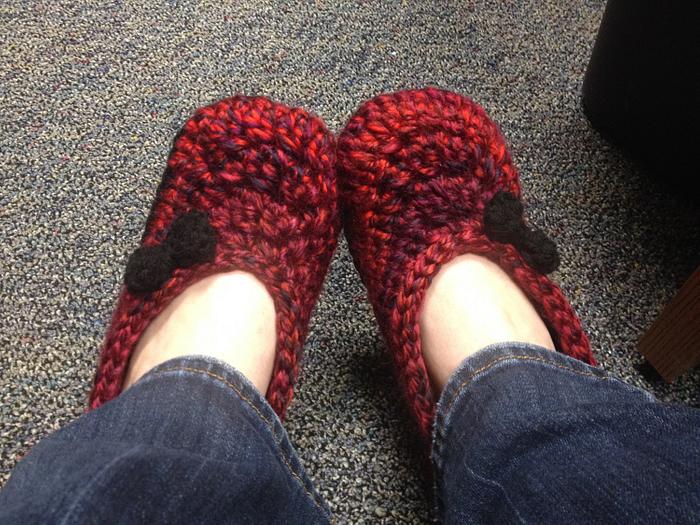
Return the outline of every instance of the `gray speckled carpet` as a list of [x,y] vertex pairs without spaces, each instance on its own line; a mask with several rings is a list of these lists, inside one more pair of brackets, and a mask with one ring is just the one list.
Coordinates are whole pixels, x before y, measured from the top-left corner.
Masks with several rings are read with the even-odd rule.
[[[357,1],[248,0],[238,1],[75,0],[9,1],[0,4],[0,309],[0,484],[32,443],[80,415],[128,252],[135,249],[174,134],[195,108],[234,93],[261,94],[315,111],[336,131],[363,100],[380,92],[432,84],[471,95],[501,124],[520,167],[530,217],[558,240],[564,263],[556,276],[580,313],[602,366],[626,381],[647,388],[666,401],[698,405],[700,374],[697,369],[670,386],[642,378],[635,342],[700,261],[700,213],[644,173],[591,129],[579,105],[582,79],[603,8],[602,0]],[[407,419],[382,352],[383,346],[344,242],[338,251],[313,321],[302,380],[286,426],[307,468],[341,523],[422,523],[428,518],[428,503]]]

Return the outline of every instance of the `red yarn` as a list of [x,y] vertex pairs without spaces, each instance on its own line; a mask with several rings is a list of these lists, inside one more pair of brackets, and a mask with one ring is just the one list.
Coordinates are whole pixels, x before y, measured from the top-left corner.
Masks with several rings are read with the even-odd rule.
[[381,95],[363,104],[350,120],[338,140],[338,174],[345,229],[353,259],[368,290],[369,297],[396,366],[399,381],[424,437],[429,438],[435,411],[435,402],[422,353],[419,314],[425,292],[442,265],[461,254],[472,253],[485,256],[499,264],[528,296],[550,329],[557,350],[594,365],[588,340],[576,315],[559,288],[545,276],[532,269],[512,245],[492,241],[484,234],[483,219],[484,207],[500,189],[520,198],[521,192],[517,173],[500,131],[477,103],[454,93],[431,88]]
[[291,109],[261,97],[251,98],[236,96],[198,110],[184,126],[176,138],[142,238],[142,246],[153,246],[164,241],[174,220],[194,209],[206,213],[218,237],[214,262],[174,270],[172,277],[155,292],[148,294],[133,294],[123,288],[104,345],[90,398],[90,407],[95,408],[120,394],[130,357],[141,335],[152,320],[187,287],[208,275],[235,270],[249,271],[263,282],[274,300],[277,326],[277,355],[266,399],[282,419],[292,396],[310,316],[336,245],[340,224],[337,208],[334,141],[322,121],[300,109]]

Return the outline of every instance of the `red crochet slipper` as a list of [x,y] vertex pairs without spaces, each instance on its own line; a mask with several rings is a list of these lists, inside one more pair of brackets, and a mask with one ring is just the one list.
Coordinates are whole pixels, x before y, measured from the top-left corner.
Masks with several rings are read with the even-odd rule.
[[469,253],[482,255],[499,264],[524,291],[548,326],[557,350],[589,363],[594,363],[587,338],[576,315],[560,290],[545,274],[554,270],[559,262],[556,247],[540,230],[530,228],[524,223],[519,180],[502,135],[481,107],[463,96],[432,88],[381,95],[363,104],[338,138],[338,176],[345,232],[355,264],[366,287],[377,318],[395,362],[399,380],[424,437],[429,437],[435,410],[435,401],[422,353],[419,320],[421,305],[428,286],[441,267],[458,255]]
[[262,97],[251,98],[236,96],[198,110],[184,126],[176,138],[139,247],[129,259],[123,288],[104,345],[90,398],[90,407],[95,408],[117,396],[121,391],[130,357],[141,335],[149,324],[172,300],[193,283],[212,274],[237,270],[250,272],[263,282],[274,300],[277,330],[277,355],[266,399],[282,419],[291,399],[309,319],[337,242],[340,220],[337,211],[334,140],[322,121],[300,109],[291,109]]

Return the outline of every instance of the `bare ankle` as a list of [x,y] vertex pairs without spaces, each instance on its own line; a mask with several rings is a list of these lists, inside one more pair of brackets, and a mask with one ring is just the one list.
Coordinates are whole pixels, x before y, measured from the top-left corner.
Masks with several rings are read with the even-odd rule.
[[156,317],[142,335],[131,359],[124,388],[132,384],[153,367],[169,359],[186,355],[205,355],[217,358],[237,368],[264,394],[267,389],[274,364],[276,340],[275,311],[272,299],[263,285],[253,275],[243,272],[232,272],[208,277],[189,287]]
[[554,350],[554,345],[548,330],[529,300],[522,291],[499,266],[485,258],[474,255],[463,255],[444,266],[433,280],[426,294],[420,318],[423,353],[430,376],[436,390],[440,392],[451,375],[465,358],[490,344],[515,341],[536,344]]

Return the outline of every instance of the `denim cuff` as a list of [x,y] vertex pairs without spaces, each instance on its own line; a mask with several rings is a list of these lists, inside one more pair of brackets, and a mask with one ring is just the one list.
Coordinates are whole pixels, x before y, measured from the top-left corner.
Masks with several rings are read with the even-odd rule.
[[502,342],[487,346],[479,351],[466,358],[451,375],[441,394],[438,404],[436,422],[435,427],[447,424],[449,420],[449,413],[455,401],[467,385],[501,365],[518,362],[535,362],[547,366],[579,372],[585,374],[607,379],[612,378],[606,372],[599,368],[593,367],[559,352],[529,343],[513,342]]
[[475,398],[474,391],[468,392],[469,387],[474,382],[484,378],[496,370],[519,363],[535,363],[543,367],[555,370],[567,370],[603,380],[615,380],[601,369],[595,368],[561,353],[533,344],[517,342],[503,342],[490,345],[466,358],[451,375],[441,394],[437,404],[436,415],[433,427],[433,438],[431,455],[434,471],[434,489],[435,515],[440,516],[442,508],[437,481],[443,476],[445,449],[450,446],[448,435],[453,418],[467,400]]
[[[234,403],[239,403],[244,407],[249,423],[269,435],[274,443],[278,458],[287,468],[291,477],[295,480],[318,508],[330,519],[331,513],[327,505],[313,485],[302,465],[279,418],[259,390],[240,372],[228,364],[210,356],[190,355],[169,360],[153,368],[135,383],[132,388],[138,388],[138,385],[154,381],[165,382],[184,379],[199,384],[193,387],[203,391],[224,388],[230,393],[229,399]],[[205,399],[216,396],[197,396],[197,399]]]

